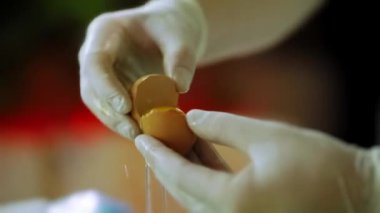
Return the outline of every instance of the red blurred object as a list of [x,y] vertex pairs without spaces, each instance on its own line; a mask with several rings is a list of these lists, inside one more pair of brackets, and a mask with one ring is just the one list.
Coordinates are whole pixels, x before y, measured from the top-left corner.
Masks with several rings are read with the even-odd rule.
[[[12,108],[4,110],[0,117],[0,135],[26,135],[30,137],[40,138],[63,130],[70,129],[69,131],[77,130],[82,131],[85,126],[93,128],[103,127],[101,123],[90,113],[82,103],[79,96],[79,81],[78,68],[74,53],[70,51],[57,51],[57,46],[46,47],[35,53],[23,70],[19,73],[22,77],[20,82],[14,82],[15,87],[19,87],[22,92],[15,99],[15,103],[11,104]],[[37,143],[44,143],[45,140],[33,140]],[[10,88],[10,92],[16,88]],[[0,143],[4,142],[0,140]]]
[[[58,47],[55,44],[41,49],[33,55],[22,74],[22,82],[15,82],[21,89],[21,97],[17,97],[17,102],[12,109],[8,109],[6,114],[0,114],[0,135],[10,134],[17,135],[26,135],[37,138],[61,131],[69,131],[74,134],[91,134],[95,131],[110,131],[82,104],[79,94],[79,70],[74,52],[68,51],[57,51]],[[208,110],[223,111],[245,114],[251,113],[255,108],[242,97],[239,94],[246,83],[241,83],[241,79],[249,79],[253,72],[240,72],[231,79],[231,66],[218,66],[200,70],[196,72],[191,90],[186,94],[181,95],[180,100],[180,108],[186,111],[195,108]],[[43,140],[34,140],[38,143],[44,143]],[[236,69],[245,68],[244,66]]]

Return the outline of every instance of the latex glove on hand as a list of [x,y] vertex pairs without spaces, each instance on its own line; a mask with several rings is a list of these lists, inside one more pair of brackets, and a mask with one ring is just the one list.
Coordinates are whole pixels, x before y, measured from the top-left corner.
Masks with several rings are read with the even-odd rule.
[[212,213],[235,212],[243,213],[247,212],[275,213],[273,212],[312,213],[329,212],[333,213],[346,212],[379,212],[380,174],[380,153],[378,149],[366,150],[347,145],[338,140],[323,133],[279,123],[245,118],[224,113],[210,112],[195,110],[187,113],[187,119],[191,129],[201,138],[206,140],[236,148],[248,155],[252,161],[244,169],[236,174],[214,170],[190,162],[186,159],[167,148],[154,138],[145,135],[137,136],[136,145],[159,180],[174,197],[191,212],[208,212]]
[[102,122],[115,131],[132,140],[139,132],[139,128],[131,117],[125,115],[131,111],[131,101],[128,92],[133,82],[142,76],[153,72],[164,73],[176,81],[178,90],[183,93],[189,89],[197,62],[201,56],[205,47],[206,37],[206,24],[201,9],[195,0],[155,0],[137,8],[104,14],[94,19],[88,28],[86,38],[79,53],[80,71],[80,83],[81,97],[87,106]]

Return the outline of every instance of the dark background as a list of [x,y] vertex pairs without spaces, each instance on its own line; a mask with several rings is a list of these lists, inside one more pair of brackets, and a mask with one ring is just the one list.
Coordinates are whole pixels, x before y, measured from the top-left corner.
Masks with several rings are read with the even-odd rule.
[[344,108],[342,108],[343,114],[343,118],[340,125],[342,130],[337,134],[346,140],[365,146],[369,146],[375,143],[377,134],[376,127],[379,122],[377,112],[380,108],[379,101],[379,97],[380,89],[379,85],[377,52],[375,47],[378,42],[375,32],[379,22],[379,12],[375,8],[373,1],[344,1],[336,0],[330,2],[324,9],[319,16],[322,35],[322,39],[328,48],[331,55],[336,59],[338,67],[337,71],[344,82],[343,88],[344,93],[343,102]]

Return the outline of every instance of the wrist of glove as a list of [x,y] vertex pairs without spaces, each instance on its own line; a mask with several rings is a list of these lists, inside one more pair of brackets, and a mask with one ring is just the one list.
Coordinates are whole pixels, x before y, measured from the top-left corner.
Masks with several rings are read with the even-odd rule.
[[370,159],[372,170],[370,169],[369,168],[367,180],[370,183],[372,190],[371,190],[369,206],[368,212],[372,213],[379,212],[380,212],[380,147],[378,146],[377,146],[368,151],[368,154]]

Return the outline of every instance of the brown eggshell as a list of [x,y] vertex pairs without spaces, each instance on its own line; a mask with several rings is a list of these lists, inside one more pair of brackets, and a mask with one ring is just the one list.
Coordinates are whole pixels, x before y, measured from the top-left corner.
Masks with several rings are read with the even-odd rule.
[[196,136],[192,132],[188,126],[186,120],[185,114],[180,110],[174,107],[161,107],[153,109],[141,117],[140,122],[140,126],[144,133],[152,136],[162,141],[165,145],[179,153],[184,155],[188,153],[192,147],[196,139]]
[[136,81],[133,86],[131,90],[133,103],[132,115],[135,120],[139,122],[141,116],[147,113],[152,109],[158,107],[175,107],[177,106],[179,94],[176,90],[176,86],[174,81],[168,77],[164,75],[154,74],[144,76]]

